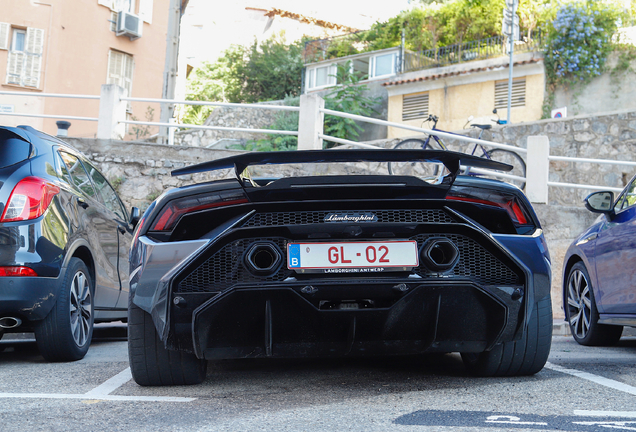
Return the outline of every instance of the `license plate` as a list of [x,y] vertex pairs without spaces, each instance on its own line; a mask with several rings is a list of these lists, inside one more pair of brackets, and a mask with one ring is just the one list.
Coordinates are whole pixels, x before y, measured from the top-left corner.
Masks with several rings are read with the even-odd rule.
[[326,243],[289,243],[287,248],[288,268],[302,272],[310,272],[315,271],[331,273],[377,272],[386,271],[407,271],[419,265],[416,241],[381,241],[379,242],[348,242]]

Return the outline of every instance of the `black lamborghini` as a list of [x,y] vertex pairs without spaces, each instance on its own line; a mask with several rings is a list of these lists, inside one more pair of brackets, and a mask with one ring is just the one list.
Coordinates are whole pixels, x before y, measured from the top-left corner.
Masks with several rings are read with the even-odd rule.
[[[208,359],[356,356],[460,352],[469,374],[484,376],[532,375],[542,369],[550,351],[552,320],[550,295],[551,263],[540,224],[528,200],[518,188],[498,181],[458,175],[462,165],[505,171],[509,165],[449,151],[411,150],[321,150],[243,154],[172,171],[174,176],[233,167],[237,178],[192,185],[167,191],[150,205],[136,229],[130,254],[129,353],[133,378],[141,385],[176,385],[201,383],[205,378]],[[378,167],[387,162],[434,163],[446,167],[437,178],[379,175],[322,175],[263,178],[245,174],[255,166],[286,164],[324,164],[368,162]]]

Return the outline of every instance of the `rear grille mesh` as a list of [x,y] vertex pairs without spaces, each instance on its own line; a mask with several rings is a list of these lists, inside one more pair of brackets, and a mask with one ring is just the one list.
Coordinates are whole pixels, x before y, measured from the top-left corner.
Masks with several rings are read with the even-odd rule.
[[[422,246],[428,238],[435,237],[443,237],[449,239],[456,245],[459,250],[459,260],[455,267],[448,273],[445,273],[446,276],[468,277],[481,284],[490,285],[516,285],[520,283],[519,276],[477,242],[471,238],[461,235],[451,234],[435,235],[431,234],[429,235],[419,235],[414,238],[418,243],[418,247]],[[423,277],[431,277],[430,273],[425,267],[421,266],[416,270],[417,274]]]
[[[346,211],[342,212],[324,211],[298,211],[296,212],[280,212],[258,213],[254,214],[249,220],[244,223],[243,227],[259,227],[314,224],[319,224],[323,223],[326,216],[331,213],[335,213],[352,216],[361,212]],[[364,213],[374,213],[378,218],[377,222],[398,223],[453,223],[454,221],[447,213],[442,210],[436,209],[425,209],[421,210],[365,210]]]
[[[204,262],[195,270],[179,283],[178,292],[184,293],[199,292],[222,291],[231,286],[242,283],[256,283],[282,281],[294,273],[286,268],[286,246],[287,240],[282,238],[249,238],[235,241],[226,245]],[[260,241],[270,241],[277,244],[283,254],[283,264],[278,272],[271,276],[265,277],[258,277],[251,274],[245,267],[243,263],[243,256],[251,244]]]
[[[238,240],[228,244],[215,253],[180,282],[175,292],[188,293],[223,291],[237,284],[255,284],[267,282],[280,282],[296,273],[287,269],[286,254],[286,245],[289,240],[284,238],[251,238]],[[459,248],[460,256],[457,264],[450,272],[443,274],[447,277],[469,278],[477,283],[485,285],[517,285],[522,283],[518,275],[476,241],[469,237],[456,234],[422,234],[413,238],[420,248],[430,237],[443,237],[452,241]],[[274,275],[265,277],[255,276],[248,272],[243,263],[243,255],[250,245],[260,241],[270,241],[276,244],[283,253],[283,261],[281,267]],[[429,271],[425,267],[421,266],[413,271],[424,279],[433,279],[439,277]]]

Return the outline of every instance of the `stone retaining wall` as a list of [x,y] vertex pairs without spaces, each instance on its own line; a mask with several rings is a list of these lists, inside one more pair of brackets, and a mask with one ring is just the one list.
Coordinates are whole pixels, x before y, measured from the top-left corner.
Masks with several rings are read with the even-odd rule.
[[[215,126],[251,129],[266,129],[270,127],[278,116],[283,111],[266,109],[241,107],[219,107],[213,111],[204,124],[207,126]],[[175,145],[199,147],[207,147],[223,139],[239,140],[243,143],[249,140],[257,140],[263,138],[264,135],[260,133],[253,133],[232,131],[214,130],[196,130],[192,129],[175,133]],[[285,101],[275,101],[271,102],[259,103],[259,105],[285,105]]]

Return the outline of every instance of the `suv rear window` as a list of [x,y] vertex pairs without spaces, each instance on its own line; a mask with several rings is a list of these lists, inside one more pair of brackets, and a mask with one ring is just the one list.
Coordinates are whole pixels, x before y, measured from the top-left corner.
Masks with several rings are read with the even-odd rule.
[[10,166],[27,159],[29,156],[31,148],[29,143],[17,138],[4,136],[0,135],[0,168],[4,168]]

